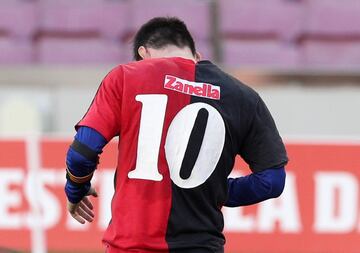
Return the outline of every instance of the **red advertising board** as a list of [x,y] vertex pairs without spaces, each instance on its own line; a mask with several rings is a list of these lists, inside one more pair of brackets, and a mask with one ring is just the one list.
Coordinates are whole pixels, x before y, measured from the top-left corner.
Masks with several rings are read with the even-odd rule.
[[[226,252],[275,252],[310,252],[314,253],[329,252],[360,252],[360,200],[359,196],[360,170],[360,143],[346,143],[288,142],[287,146],[290,162],[287,167],[287,178],[285,190],[280,198],[263,202],[257,205],[239,208],[224,208],[225,230],[227,239]],[[86,251],[102,251],[101,238],[110,218],[110,206],[113,190],[113,179],[116,162],[116,142],[108,145],[102,156],[100,165],[93,180],[100,196],[94,202],[96,217],[93,223],[84,226],[76,223],[66,212],[66,202],[63,189],[65,180],[64,163],[66,151],[71,139],[47,138],[39,138],[0,139],[0,247],[18,250],[31,250],[35,244],[41,244],[51,251],[69,251],[73,252]],[[250,172],[239,158],[235,164],[234,175],[243,175]]]

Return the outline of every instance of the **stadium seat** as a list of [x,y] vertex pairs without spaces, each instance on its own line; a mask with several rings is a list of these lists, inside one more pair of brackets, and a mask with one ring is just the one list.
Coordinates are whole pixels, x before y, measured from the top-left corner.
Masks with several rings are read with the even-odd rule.
[[72,32],[95,33],[100,33],[101,21],[102,21],[103,7],[102,1],[96,0],[98,1],[93,0],[88,2],[80,1],[66,1],[68,0],[52,1],[42,0],[40,6],[41,19],[40,20],[40,30],[47,32]]
[[99,32],[100,28],[99,20],[101,20],[99,6],[90,4],[85,6],[74,4],[76,5],[61,5],[61,3],[52,3],[42,5],[41,8],[42,17],[40,21],[40,27],[42,31],[53,32]]
[[296,47],[289,45],[282,45],[279,41],[271,40],[225,40],[223,47],[224,66],[241,67],[255,67],[278,68],[284,68],[289,69],[297,67],[299,62],[299,53]]
[[291,39],[299,34],[302,25],[304,10],[302,2],[273,0],[267,0],[265,5],[264,1],[256,0],[249,1],[245,0],[223,0],[218,2],[220,3],[220,27],[222,32],[225,37],[232,37],[257,36],[262,37],[266,36],[271,37],[282,37],[287,39]]
[[46,37],[40,39],[37,44],[37,58],[40,63],[61,64],[103,64],[105,63],[114,64],[123,62],[123,57],[121,49],[121,45],[111,41],[107,41],[99,38],[56,38]]
[[115,1],[93,0],[86,1],[84,0],[75,1],[63,0],[58,1],[52,0],[42,0],[41,7],[42,18],[40,24],[40,31],[47,33],[66,33],[97,34],[101,34],[107,37],[116,38],[122,38],[128,31],[130,14],[128,1]]
[[305,32],[308,35],[329,35],[342,36],[347,35],[349,36],[360,35],[360,2],[355,0],[349,1],[336,1],[330,0],[324,1],[314,0],[307,2],[307,12]]
[[28,41],[16,40],[9,37],[0,37],[0,64],[20,64],[31,63],[33,60],[33,49],[31,43]]
[[131,0],[130,4],[132,12],[131,19],[131,30],[135,31],[144,23],[150,19],[157,16],[176,16],[184,20],[188,27],[190,31],[194,35],[195,39],[205,39],[209,37],[210,24],[209,1],[189,0],[176,1],[162,0],[142,1],[144,0]]
[[103,13],[101,29],[102,34],[106,36],[106,37],[123,39],[129,32],[131,19],[130,2],[128,1],[106,1],[103,6]]
[[1,2],[0,13],[0,32],[8,35],[20,37],[27,37],[32,35],[35,31],[37,23],[37,10],[36,6],[34,2],[26,1],[20,1],[15,0],[11,1],[7,1]]
[[304,65],[310,67],[320,67],[341,68],[345,68],[343,69],[358,67],[360,66],[360,40],[345,40],[341,41],[337,40],[332,41],[326,40],[316,40],[310,39],[303,42],[302,52]]

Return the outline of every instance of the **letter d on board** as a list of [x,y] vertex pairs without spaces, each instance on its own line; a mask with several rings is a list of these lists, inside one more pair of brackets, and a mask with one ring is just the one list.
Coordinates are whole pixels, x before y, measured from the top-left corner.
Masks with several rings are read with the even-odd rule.
[[347,233],[352,231],[356,228],[357,224],[358,189],[358,183],[355,176],[348,172],[319,172],[315,174],[315,214],[314,231],[321,233]]

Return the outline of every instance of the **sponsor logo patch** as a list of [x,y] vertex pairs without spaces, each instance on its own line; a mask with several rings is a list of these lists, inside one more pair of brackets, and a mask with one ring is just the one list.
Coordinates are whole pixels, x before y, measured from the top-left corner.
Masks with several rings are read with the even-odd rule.
[[201,97],[217,100],[221,99],[220,98],[220,88],[221,87],[206,83],[195,82],[182,79],[174,76],[168,75],[165,76],[164,84],[164,88],[186,94]]

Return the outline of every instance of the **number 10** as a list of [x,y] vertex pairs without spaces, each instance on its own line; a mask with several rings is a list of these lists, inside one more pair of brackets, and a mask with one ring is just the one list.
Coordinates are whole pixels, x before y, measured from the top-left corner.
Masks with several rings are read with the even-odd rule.
[[[220,114],[213,106],[199,102],[200,103],[189,104],[179,111],[170,124],[166,137],[165,146],[165,153],[172,181],[178,186],[182,188],[194,188],[204,183],[214,171],[219,160],[224,146],[225,138],[225,127],[224,122]],[[159,152],[168,98],[167,95],[157,94],[148,94],[144,95],[137,95],[135,99],[142,103],[142,107],[138,140],[136,168],[128,173],[128,177],[132,179],[141,179],[157,181],[161,181],[164,177],[159,173],[158,166]],[[181,167],[189,141],[191,132],[198,114],[201,109],[205,109],[208,113],[208,118],[202,143],[194,166],[191,171],[190,177],[186,179],[181,178],[180,173]]]

